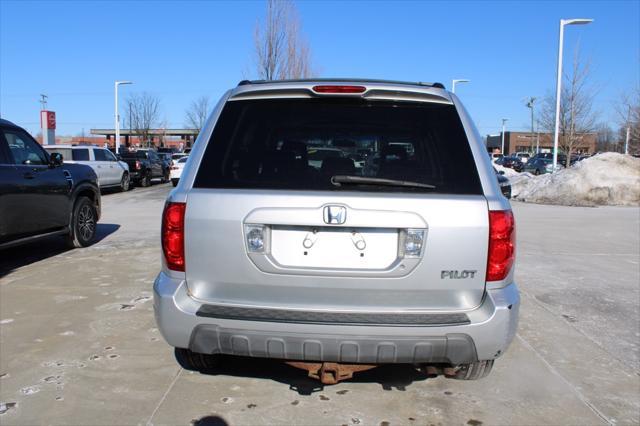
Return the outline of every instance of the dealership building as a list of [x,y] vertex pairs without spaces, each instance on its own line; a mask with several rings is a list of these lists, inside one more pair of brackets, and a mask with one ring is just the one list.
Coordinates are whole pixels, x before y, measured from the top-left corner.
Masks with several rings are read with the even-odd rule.
[[[519,152],[552,152],[554,143],[554,135],[551,133],[516,132],[508,131],[504,133],[504,155],[510,155]],[[573,153],[592,154],[596,152],[597,140],[596,133],[586,133],[580,135],[578,140],[573,147]],[[502,141],[502,133],[495,135],[487,135],[486,140],[486,145],[488,152],[500,152]],[[562,135],[560,135],[560,150],[562,145]]]

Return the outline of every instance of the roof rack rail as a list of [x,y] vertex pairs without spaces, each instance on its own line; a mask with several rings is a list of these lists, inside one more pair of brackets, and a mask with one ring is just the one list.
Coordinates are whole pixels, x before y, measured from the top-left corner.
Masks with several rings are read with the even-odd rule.
[[318,78],[316,79],[295,79],[273,80],[243,80],[238,83],[238,86],[242,86],[256,84],[279,83],[300,83],[319,82],[324,83],[339,82],[343,82],[347,83],[351,82],[356,83],[380,83],[395,84],[419,86],[433,87],[436,88],[445,89],[445,86],[439,82],[430,83],[426,82],[413,82],[390,80],[374,79],[339,78]]

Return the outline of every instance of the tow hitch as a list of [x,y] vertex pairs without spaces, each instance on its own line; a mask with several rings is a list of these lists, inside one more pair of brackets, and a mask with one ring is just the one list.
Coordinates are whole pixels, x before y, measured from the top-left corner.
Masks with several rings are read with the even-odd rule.
[[329,362],[306,362],[288,361],[287,364],[293,367],[308,371],[308,376],[317,380],[326,385],[338,384],[338,382],[352,378],[354,373],[369,370],[378,366],[379,365],[367,364],[348,364]]

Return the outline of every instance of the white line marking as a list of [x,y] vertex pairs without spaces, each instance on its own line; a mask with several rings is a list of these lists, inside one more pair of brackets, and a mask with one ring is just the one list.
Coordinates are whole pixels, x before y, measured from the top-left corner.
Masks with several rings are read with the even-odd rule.
[[151,415],[146,423],[147,426],[152,426],[153,424],[151,422],[156,413],[159,409],[162,404],[177,381],[183,370],[181,367],[180,367],[173,380],[164,394],[158,403]]
[[575,393],[577,397],[599,417],[603,420],[609,425],[614,425],[617,423],[614,421],[609,419],[599,410],[591,403],[587,400],[585,396],[572,384],[559,373],[541,354],[518,333],[517,332],[516,336],[523,344],[527,348],[535,354],[547,367],[550,371],[564,382]]

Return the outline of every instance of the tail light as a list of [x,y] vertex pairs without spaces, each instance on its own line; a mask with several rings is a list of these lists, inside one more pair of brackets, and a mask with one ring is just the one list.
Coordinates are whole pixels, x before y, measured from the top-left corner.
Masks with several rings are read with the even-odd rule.
[[170,170],[178,170],[178,167],[176,166],[172,166],[171,165]]
[[515,256],[515,221],[511,210],[505,210],[503,211],[489,211],[489,241],[488,258],[486,278],[487,281],[499,281],[505,279],[509,273],[514,262]]
[[141,162],[138,160],[136,160],[135,166],[136,170],[139,170],[141,167]]
[[186,203],[178,203],[168,202],[165,206],[163,213],[162,224],[162,246],[163,252],[168,269],[177,271],[185,272],[184,231],[184,223],[186,207]]
[[366,91],[366,87],[362,86],[348,85],[319,85],[313,87],[313,91],[317,93],[336,94],[345,94],[362,93]]

